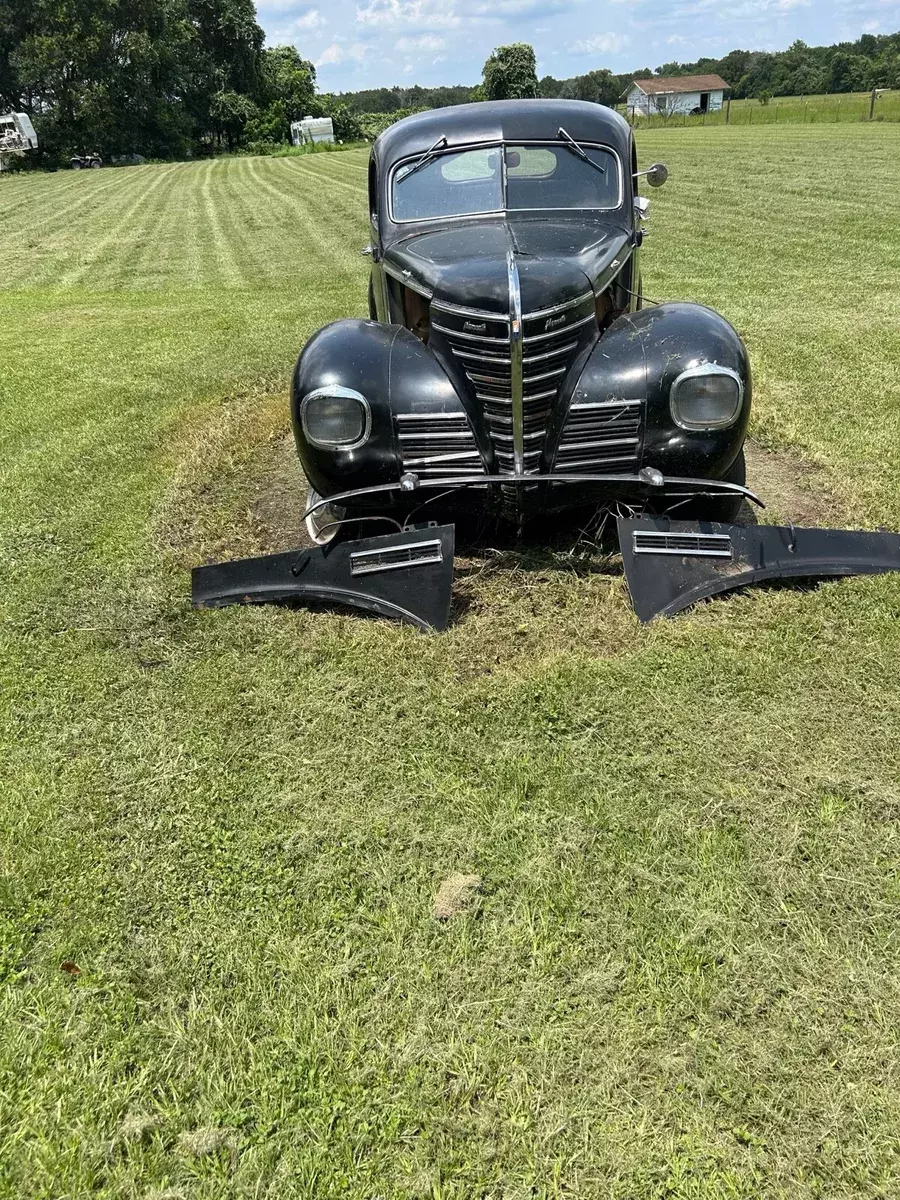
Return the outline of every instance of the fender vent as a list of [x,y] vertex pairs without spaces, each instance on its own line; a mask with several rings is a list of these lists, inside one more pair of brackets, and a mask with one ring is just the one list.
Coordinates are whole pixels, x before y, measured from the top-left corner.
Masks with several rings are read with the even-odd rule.
[[595,472],[610,468],[617,470],[638,469],[642,452],[644,401],[637,399],[571,404],[555,458],[555,470],[567,472]]
[[478,474],[484,470],[482,458],[477,448],[473,432],[464,413],[425,413],[421,414],[399,414],[396,418],[398,431],[397,435],[403,472],[412,472],[423,478]]
[[381,549],[352,552],[350,556],[351,575],[356,576],[443,562],[442,547],[439,539],[422,542],[406,543]]
[[633,533],[633,549],[635,554],[652,554],[688,557],[710,557],[731,559],[733,555],[732,542],[728,534],[678,533],[638,530]]

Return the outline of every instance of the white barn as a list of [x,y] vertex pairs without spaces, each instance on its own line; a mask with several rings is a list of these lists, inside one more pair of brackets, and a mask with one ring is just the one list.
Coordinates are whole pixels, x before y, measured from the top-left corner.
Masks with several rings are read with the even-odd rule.
[[705,75],[664,78],[658,77],[634,80],[627,92],[627,110],[648,115],[663,115],[701,113],[717,111],[723,107],[724,94],[730,86],[717,75]]

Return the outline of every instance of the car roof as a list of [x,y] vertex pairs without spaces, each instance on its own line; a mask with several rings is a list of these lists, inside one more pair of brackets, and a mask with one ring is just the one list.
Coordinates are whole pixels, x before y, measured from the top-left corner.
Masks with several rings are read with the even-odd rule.
[[574,100],[531,99],[481,102],[428,110],[405,118],[388,127],[375,141],[372,152],[380,166],[388,166],[407,156],[424,152],[444,135],[449,146],[501,141],[554,141],[561,126],[576,141],[604,143],[617,151],[625,164],[629,162],[631,131],[627,121],[612,109],[593,103]]

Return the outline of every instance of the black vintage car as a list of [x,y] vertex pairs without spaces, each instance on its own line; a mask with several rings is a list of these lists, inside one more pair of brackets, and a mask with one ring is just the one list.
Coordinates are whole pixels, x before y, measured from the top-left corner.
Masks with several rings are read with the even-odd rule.
[[[335,534],[338,519],[366,513],[405,514],[433,495],[427,515],[478,507],[520,521],[532,514],[622,501],[644,510],[728,519],[738,511],[744,479],[743,445],[751,401],[750,367],[741,338],[721,316],[696,304],[643,305],[640,260],[648,202],[637,190],[642,175],[658,186],[667,176],[661,163],[639,173],[632,129],[614,110],[578,101],[528,100],[473,104],[424,112],[394,124],[373,143],[368,172],[371,272],[368,320],[339,320],[320,330],[305,347],[293,376],[292,413],[297,448],[311,488],[309,530],[319,542]],[[334,496],[375,487],[380,489],[325,504]]]
[[564,515],[587,506],[614,511],[625,578],[640,620],[669,616],[707,597],[772,579],[819,578],[900,570],[900,534],[731,523],[745,498],[762,503],[745,488],[743,445],[751,400],[750,370],[743,343],[728,322],[704,306],[677,303],[643,306],[640,261],[647,201],[637,194],[640,176],[658,186],[667,175],[660,163],[639,173],[631,129],[616,113],[591,103],[537,100],[469,105],[433,111],[400,121],[376,140],[368,167],[371,244],[370,320],[339,320],[310,339],[293,373],[291,410],[297,446],[310,488],[305,520],[317,547],[198,567],[191,574],[196,607],[263,602],[346,605],[431,629],[444,629],[451,617],[455,524],[468,509],[521,523],[534,514]]

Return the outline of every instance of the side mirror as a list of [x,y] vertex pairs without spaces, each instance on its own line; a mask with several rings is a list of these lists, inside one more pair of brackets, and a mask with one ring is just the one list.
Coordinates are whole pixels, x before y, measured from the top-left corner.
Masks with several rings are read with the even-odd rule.
[[645,172],[648,185],[657,188],[663,186],[666,182],[668,178],[668,168],[662,163],[655,163]]

